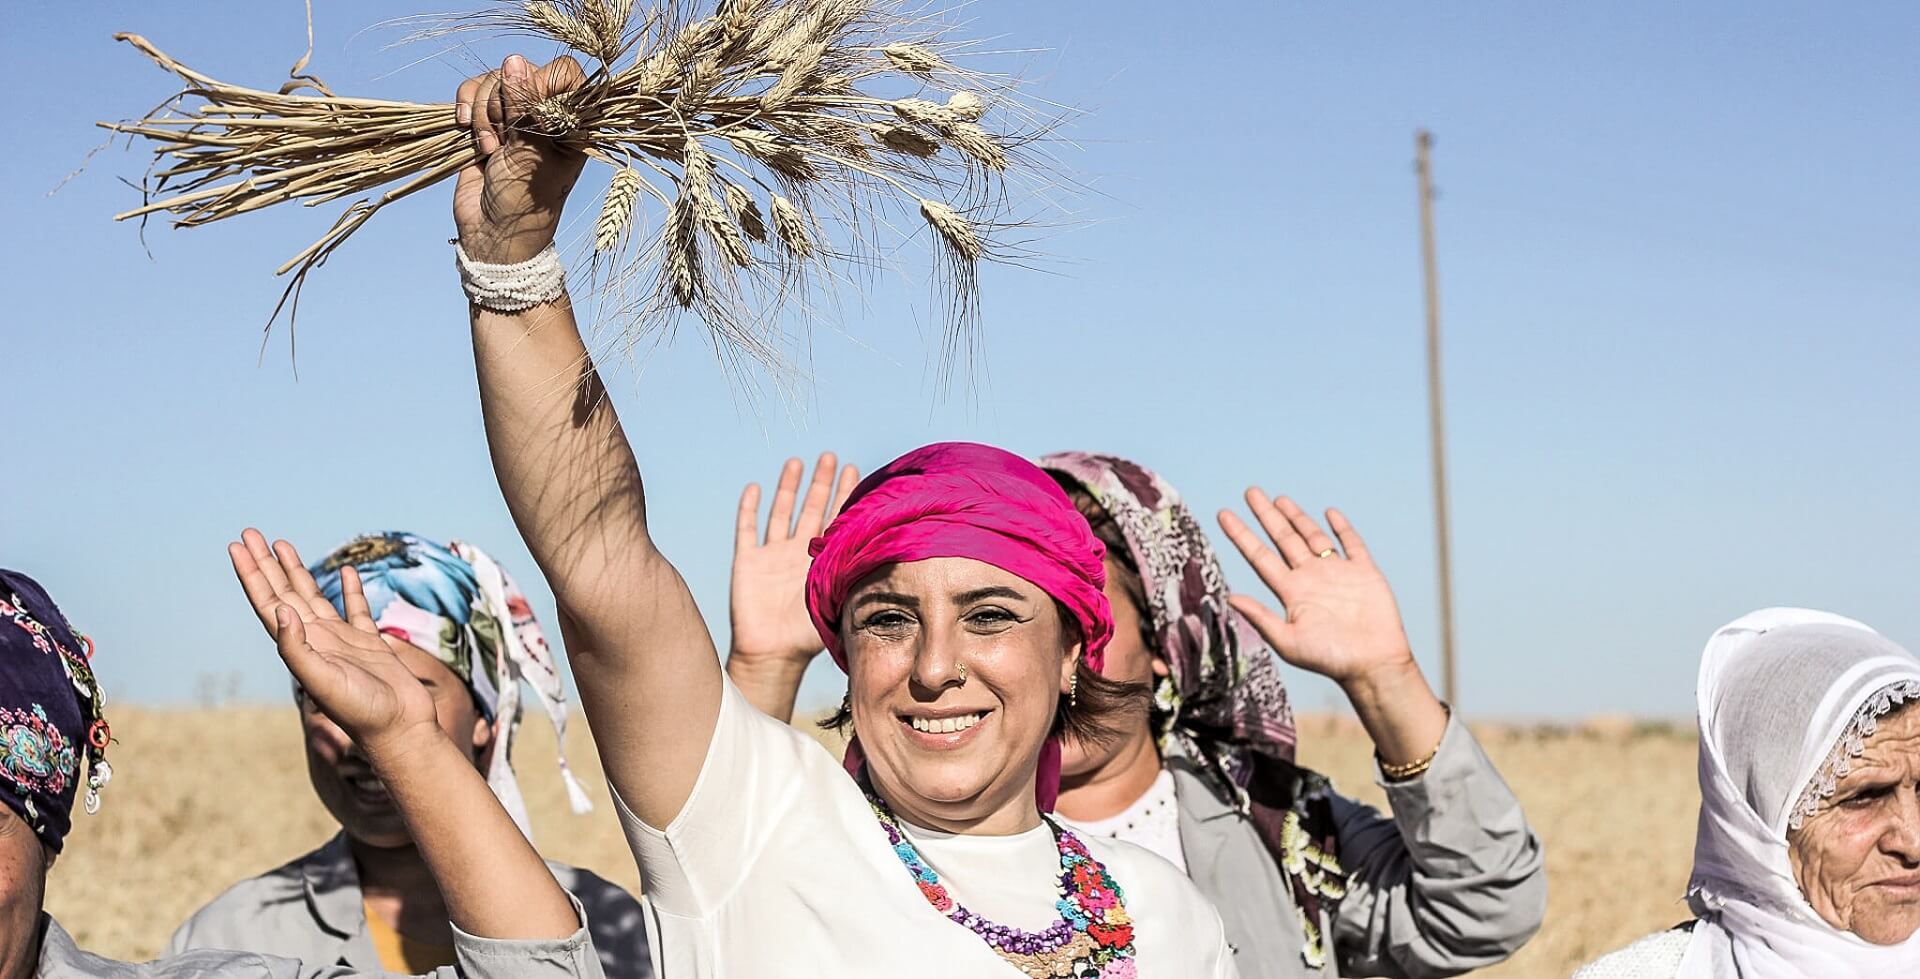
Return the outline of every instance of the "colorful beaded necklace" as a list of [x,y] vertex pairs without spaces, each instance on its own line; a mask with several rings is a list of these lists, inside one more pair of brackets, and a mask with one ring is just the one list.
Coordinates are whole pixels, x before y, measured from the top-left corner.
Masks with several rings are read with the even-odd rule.
[[1012,966],[1033,979],[1135,979],[1133,928],[1124,904],[1124,894],[1102,863],[1095,859],[1075,835],[1043,816],[1055,836],[1060,857],[1057,909],[1061,916],[1043,931],[1030,932],[993,922],[957,904],[941,884],[938,875],[923,859],[883,800],[868,790],[868,800],[895,853],[930,904],[949,919],[971,930]]

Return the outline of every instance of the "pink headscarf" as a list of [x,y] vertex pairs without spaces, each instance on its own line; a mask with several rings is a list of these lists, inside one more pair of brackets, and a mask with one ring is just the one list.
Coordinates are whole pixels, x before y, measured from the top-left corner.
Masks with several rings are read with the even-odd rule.
[[[1104,546],[1058,484],[1037,466],[1009,452],[979,443],[936,443],[909,452],[867,477],[852,493],[838,518],[809,546],[813,560],[807,580],[807,607],[825,647],[844,672],[848,667],[839,627],[846,599],[856,584],[885,565],[946,557],[968,558],[990,564],[1034,584],[1063,606],[1079,625],[1087,667],[1098,673],[1114,626],[1105,593]],[[1050,737],[1042,751],[1036,794],[1043,812],[1051,809],[1058,792],[1060,758],[1058,741]],[[848,771],[855,771],[865,758],[856,739],[847,752]]]

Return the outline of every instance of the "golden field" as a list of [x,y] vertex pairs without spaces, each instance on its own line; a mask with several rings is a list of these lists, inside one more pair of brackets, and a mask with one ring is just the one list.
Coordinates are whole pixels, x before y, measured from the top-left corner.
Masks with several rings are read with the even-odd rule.
[[[109,755],[116,774],[97,816],[76,815],[76,828],[51,876],[48,905],[85,948],[136,961],[157,954],[178,922],[233,881],[270,869],[327,839],[334,827],[309,790],[294,710],[288,707],[230,707],[207,710],[157,710],[122,707],[112,713],[118,742]],[[1605,718],[1566,728],[1483,725],[1475,728],[1546,841],[1551,891],[1549,915],[1540,935],[1510,962],[1475,974],[1488,979],[1562,977],[1594,955],[1687,917],[1680,895],[1690,861],[1697,797],[1692,729]],[[576,719],[569,736],[571,761],[595,797],[596,812],[572,817],[551,762],[552,736],[542,723],[526,722],[516,752],[537,835],[552,859],[583,866],[631,888],[638,878],[616,824],[585,725]],[[1315,716],[1302,722],[1302,761],[1329,774],[1347,793],[1383,805],[1368,770],[1369,745],[1351,719]]]

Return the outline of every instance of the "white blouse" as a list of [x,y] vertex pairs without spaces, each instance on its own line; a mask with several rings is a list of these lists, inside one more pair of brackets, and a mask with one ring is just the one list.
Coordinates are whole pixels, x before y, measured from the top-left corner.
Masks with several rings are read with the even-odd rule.
[[1112,817],[1096,820],[1073,820],[1057,817],[1084,838],[1096,837],[1124,841],[1145,848],[1170,862],[1184,874],[1187,870],[1184,850],[1179,832],[1179,809],[1174,774],[1163,767],[1151,787],[1123,811]]
[[[1007,979],[1019,973],[980,938],[935,910],[919,891],[876,820],[861,790],[827,751],[806,735],[755,710],[728,680],[709,751],[692,793],[680,813],[664,830],[647,826],[615,796],[621,823],[640,866],[658,979],[760,979],[764,977],[840,979]],[[1107,867],[1122,891],[1135,931],[1135,965],[1141,979],[1238,979],[1219,916],[1189,880],[1170,864],[1137,846],[1087,837],[1088,850]],[[1054,921],[1058,851],[1046,826],[1015,836],[955,836],[903,824],[903,829],[957,902],[998,923],[1034,931]]]

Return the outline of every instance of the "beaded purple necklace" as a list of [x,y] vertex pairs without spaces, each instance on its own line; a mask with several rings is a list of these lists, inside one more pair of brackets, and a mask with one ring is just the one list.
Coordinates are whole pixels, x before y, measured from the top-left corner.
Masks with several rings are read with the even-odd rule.
[[1012,965],[1033,979],[1072,977],[1079,979],[1136,979],[1132,923],[1124,905],[1123,892],[1102,863],[1095,859],[1076,836],[1043,815],[1056,840],[1061,862],[1056,907],[1061,916],[1042,931],[1030,932],[991,921],[955,902],[905,833],[884,801],[868,790],[868,800],[895,853],[930,904],[950,920],[969,929]]

